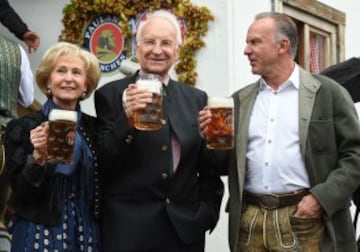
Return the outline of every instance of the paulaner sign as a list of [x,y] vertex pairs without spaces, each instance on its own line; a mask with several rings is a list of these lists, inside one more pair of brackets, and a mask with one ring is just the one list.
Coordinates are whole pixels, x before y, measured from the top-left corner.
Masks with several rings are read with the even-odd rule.
[[120,18],[114,15],[101,15],[95,19],[90,22],[86,29],[84,33],[84,47],[86,48],[95,55],[96,55],[100,63],[101,72],[105,73],[111,74],[118,70],[122,60],[124,60],[126,57],[124,49],[124,37],[121,30],[120,25]]
[[[133,35],[128,38],[131,45],[130,52],[126,52],[124,49],[124,43],[127,42],[126,38],[123,36],[120,25],[120,18],[115,15],[100,15],[89,23],[85,30],[84,35],[83,33],[84,47],[86,48],[95,55],[96,55],[100,63],[101,72],[107,74],[112,74],[116,72],[121,64],[122,61],[129,57],[135,57],[135,36],[137,29],[141,22],[146,21],[148,12],[147,10],[138,14],[135,19],[130,19],[129,23]],[[178,19],[182,38],[184,41],[186,28],[184,19]]]

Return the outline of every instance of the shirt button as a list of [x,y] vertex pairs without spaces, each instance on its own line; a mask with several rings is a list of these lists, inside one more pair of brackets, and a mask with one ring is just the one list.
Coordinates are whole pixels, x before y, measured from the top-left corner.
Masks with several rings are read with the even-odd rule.
[[170,204],[171,202],[169,198],[166,198],[166,204]]
[[166,178],[167,180],[168,176],[166,173],[162,173],[161,176],[161,178],[165,180]]
[[168,146],[167,145],[163,145],[161,148],[162,151],[167,151],[168,150]]

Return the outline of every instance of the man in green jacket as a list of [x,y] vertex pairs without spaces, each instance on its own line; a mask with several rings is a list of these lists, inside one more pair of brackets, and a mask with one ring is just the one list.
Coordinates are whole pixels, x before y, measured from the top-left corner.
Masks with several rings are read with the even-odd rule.
[[[351,97],[345,89],[333,80],[320,75],[314,75],[304,70],[294,62],[298,41],[296,25],[290,18],[283,14],[271,12],[258,14],[248,30],[244,52],[250,62],[252,73],[262,76],[258,81],[243,88],[233,94],[235,105],[235,149],[227,153],[227,167],[221,160],[221,155],[217,155],[218,160],[228,175],[230,196],[229,203],[229,240],[231,251],[296,251],[353,252],[357,251],[349,206],[352,193],[360,182],[360,130],[358,117]],[[212,114],[206,109],[199,113],[200,128],[205,133]]]

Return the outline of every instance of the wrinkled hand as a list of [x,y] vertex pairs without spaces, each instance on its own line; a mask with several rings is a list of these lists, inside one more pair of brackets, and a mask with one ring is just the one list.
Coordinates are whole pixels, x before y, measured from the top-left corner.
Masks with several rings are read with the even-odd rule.
[[28,47],[28,52],[31,53],[34,51],[36,51],[39,46],[40,42],[40,38],[36,33],[31,31],[28,31],[23,34],[23,40]]
[[203,108],[204,109],[200,111],[198,115],[198,120],[200,132],[202,136],[205,134],[206,134],[208,128],[207,127],[210,122],[211,122],[212,114],[209,108],[207,106]]
[[30,131],[30,140],[34,147],[33,156],[35,163],[39,164],[40,165],[44,165],[46,161],[47,155],[47,143],[48,131],[49,127],[48,122],[45,122],[38,126],[34,129]]
[[153,97],[152,93],[144,89],[141,89],[137,88],[136,84],[130,84],[126,90],[126,107],[125,109],[126,115],[129,120],[133,120],[133,115],[134,111],[145,108],[147,104],[152,102]]
[[309,195],[304,196],[300,202],[298,203],[296,213],[295,211],[294,217],[305,218],[319,218],[323,215],[323,210],[320,204],[316,198],[311,194],[307,194]]

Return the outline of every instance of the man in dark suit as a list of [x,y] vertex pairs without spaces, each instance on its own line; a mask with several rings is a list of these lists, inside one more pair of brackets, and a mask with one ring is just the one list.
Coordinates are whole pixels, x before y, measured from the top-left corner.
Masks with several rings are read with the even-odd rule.
[[139,73],[154,73],[160,75],[166,88],[163,104],[163,112],[165,120],[161,128],[155,131],[143,131],[135,129],[133,123],[133,112],[144,107],[152,98],[152,93],[137,88],[135,84],[138,74],[106,84],[95,93],[95,106],[100,126],[99,139],[99,146],[102,153],[102,177],[103,181],[102,222],[101,226],[103,250],[122,252],[199,252],[204,251],[205,232],[214,228],[217,222],[223,193],[223,184],[207,161],[205,144],[200,136],[197,120],[198,111],[206,104],[207,96],[204,92],[169,78],[168,71],[177,59],[181,42],[181,35],[179,25],[175,16],[166,11],[161,10],[148,15],[147,19],[138,28],[136,40],[136,52],[141,68]]

